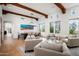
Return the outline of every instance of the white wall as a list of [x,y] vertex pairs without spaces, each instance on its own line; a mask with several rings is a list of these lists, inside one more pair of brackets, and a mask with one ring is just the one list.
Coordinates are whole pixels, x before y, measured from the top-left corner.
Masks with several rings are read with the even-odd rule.
[[0,4],[0,15],[2,18],[2,8]]
[[[57,12],[55,13],[50,15],[49,17],[50,21],[48,22],[54,21],[52,22],[59,21],[60,21],[60,31],[61,29],[60,33],[56,34],[55,32],[56,35],[67,35],[68,33],[68,19],[66,19],[66,14],[62,14],[61,12]],[[52,15],[52,19],[51,17]],[[54,23],[54,25],[55,25],[55,24]]]
[[63,19],[61,18],[63,23],[60,25],[62,26],[61,30],[62,28],[61,33],[63,35],[69,35],[69,21],[70,19],[74,19],[79,18],[79,5],[77,6],[75,6],[66,10],[66,14],[65,14],[61,17],[63,17]]
[[[79,6],[75,6],[75,7],[67,9],[65,14],[61,14],[63,13],[58,9],[55,9],[53,13],[51,14],[49,14],[48,18],[44,18],[43,16],[43,18],[41,17],[38,22],[34,20],[34,24],[37,24],[38,28],[37,26],[34,31],[38,30],[37,31],[39,30],[38,26],[39,28],[38,24],[43,23],[45,23],[45,32],[42,33],[49,34],[50,33],[49,29],[50,30],[49,26],[50,27],[49,23],[52,21],[55,22],[56,21],[60,21],[61,22],[60,27],[61,25],[61,30],[59,34],[56,35],[61,35],[65,36],[69,35],[69,26],[68,22],[69,24],[69,19],[78,18],[79,18]],[[14,15],[8,14],[5,16],[4,17],[4,18],[7,22],[7,20],[10,21],[14,22],[12,23],[16,25],[13,25],[14,28],[13,33],[14,37],[17,37],[18,32],[20,32],[19,24],[26,23],[24,24],[28,24],[30,21],[30,19],[28,18],[26,18],[22,20],[21,17],[21,16]],[[73,10],[75,12],[73,15]],[[51,17],[52,15],[52,19]],[[23,18],[24,18],[24,17],[23,16]],[[12,20],[13,20],[14,21],[12,21]],[[24,30],[24,32],[25,32],[25,31]],[[16,33],[16,34],[15,35],[15,33]]]
[[[13,38],[17,38],[19,33],[24,32],[24,33],[30,31],[35,32],[33,31],[38,31],[38,27],[37,23],[39,23],[34,19],[32,19],[20,16],[11,14],[5,14],[7,15],[3,15],[3,17],[5,21],[9,21],[12,22],[13,27],[12,25],[13,28],[12,32],[13,34]],[[20,24],[26,24],[35,25],[34,29],[32,30],[21,30],[20,28]],[[32,20],[33,23],[32,24],[30,23]]]
[[[48,24],[52,21],[55,22],[56,21],[60,21],[61,22],[60,27],[61,25],[61,30],[59,34],[54,33],[57,35],[59,35],[68,36],[69,34],[69,19],[79,18],[79,6],[75,6],[75,7],[68,9],[67,9],[65,14],[62,14],[60,10],[57,10],[53,13],[49,15],[48,19],[40,19],[39,23],[44,22],[45,24],[45,32],[42,32],[46,34],[47,32],[47,34],[50,33],[50,28],[49,30],[50,25]],[[75,13],[73,15],[73,10]],[[58,13],[58,17],[57,15]],[[52,19],[51,17],[52,15]]]
[[[66,19],[65,15],[66,17],[66,14],[62,14],[60,10],[56,10],[55,12],[49,15],[47,19],[46,18],[44,19],[40,19],[39,23],[43,22],[44,24],[45,22],[45,32],[41,32],[47,34],[51,33],[50,32],[50,22],[60,21],[61,25],[60,23],[61,29],[61,30],[59,34],[54,33],[57,35],[67,35],[68,33],[68,19]],[[55,25],[54,24],[54,26],[55,26]]]

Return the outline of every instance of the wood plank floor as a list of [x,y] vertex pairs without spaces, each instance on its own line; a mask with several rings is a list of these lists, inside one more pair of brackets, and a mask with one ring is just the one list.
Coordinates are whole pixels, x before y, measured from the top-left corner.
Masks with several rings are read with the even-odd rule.
[[11,56],[20,56],[24,55],[24,51],[23,53],[19,48],[19,47],[23,47],[25,44],[26,43],[22,40],[14,39],[10,37],[9,37],[5,38],[5,39],[0,47],[0,55],[1,55],[5,56],[4,55],[8,56],[6,55]]

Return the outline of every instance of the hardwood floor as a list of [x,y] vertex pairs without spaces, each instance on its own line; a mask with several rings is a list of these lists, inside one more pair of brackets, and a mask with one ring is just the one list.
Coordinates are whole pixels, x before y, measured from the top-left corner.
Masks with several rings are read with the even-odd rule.
[[24,54],[24,52],[20,49],[23,48],[24,48],[25,44],[26,43],[22,40],[14,39],[10,37],[6,37],[2,44],[0,48],[0,55],[4,55],[3,56],[5,55],[8,56],[6,55],[11,56],[23,56]]

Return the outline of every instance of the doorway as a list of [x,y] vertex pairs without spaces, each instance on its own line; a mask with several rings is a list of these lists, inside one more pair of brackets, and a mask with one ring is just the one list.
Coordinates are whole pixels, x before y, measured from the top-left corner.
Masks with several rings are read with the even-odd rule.
[[4,33],[5,31],[5,36],[10,37],[8,38],[12,38],[12,23],[10,22],[6,22],[4,23],[5,25],[5,29]]

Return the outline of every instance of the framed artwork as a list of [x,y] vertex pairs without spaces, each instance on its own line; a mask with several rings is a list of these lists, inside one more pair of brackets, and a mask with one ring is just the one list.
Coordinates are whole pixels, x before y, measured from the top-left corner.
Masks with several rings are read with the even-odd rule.
[[41,32],[45,32],[45,23],[41,23],[40,25],[39,23],[39,31]]
[[21,30],[31,30],[35,27],[33,25],[21,24],[20,26]]
[[54,23],[52,22],[50,22],[50,33],[54,33]]
[[60,21],[55,21],[55,33],[60,33]]

